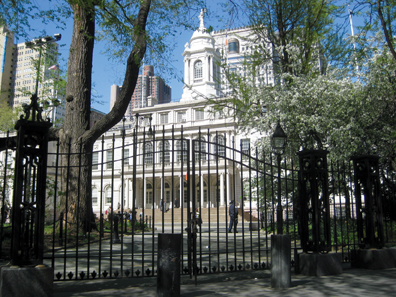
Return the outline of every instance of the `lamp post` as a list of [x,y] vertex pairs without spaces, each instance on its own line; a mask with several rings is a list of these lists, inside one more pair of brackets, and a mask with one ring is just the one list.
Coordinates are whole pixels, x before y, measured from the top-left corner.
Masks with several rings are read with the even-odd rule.
[[[57,33],[58,34],[54,34],[54,37],[48,36],[40,38],[34,39],[31,41],[25,42],[25,47],[33,49],[33,48],[37,48],[39,49],[39,53],[38,64],[36,72],[36,78],[35,93],[32,95],[31,100],[31,105],[29,106],[29,110],[32,109],[32,119],[33,121],[42,119],[41,118],[41,108],[39,108],[38,103],[38,88],[40,72],[41,62],[42,50],[43,46],[60,40],[61,38],[61,34]],[[37,114],[37,119],[36,116],[36,112]],[[27,116],[29,115],[28,113]]]
[[278,195],[277,200],[278,198],[277,213],[277,234],[283,234],[283,212],[281,196],[281,157],[284,151],[286,144],[287,137],[281,126],[279,121],[272,136],[272,148],[274,153],[277,157],[278,167]]

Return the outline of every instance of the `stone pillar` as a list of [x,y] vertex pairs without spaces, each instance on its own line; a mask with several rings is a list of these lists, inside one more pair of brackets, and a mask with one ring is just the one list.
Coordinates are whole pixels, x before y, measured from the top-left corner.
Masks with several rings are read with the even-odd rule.
[[204,177],[202,174],[200,177],[200,196],[201,206],[204,207],[205,207],[204,202]]
[[220,186],[219,184],[220,192],[220,206],[224,206],[225,197],[224,184],[224,174],[222,174],[224,173],[220,174]]
[[[146,205],[147,207],[146,203],[147,199],[146,194],[147,196],[146,191],[146,179],[143,179],[143,209],[146,209]],[[136,199],[137,197],[137,192],[136,194]],[[135,188],[137,189],[137,186]],[[136,191],[138,192],[137,190]]]
[[158,236],[158,255],[157,292],[156,297],[180,297],[180,260],[181,250],[182,234],[171,234],[160,233]]
[[127,209],[131,208],[130,205],[131,205],[130,202],[130,180],[128,177],[126,180],[126,203],[125,208]]
[[[227,204],[231,201],[231,190],[230,179],[230,175],[227,171],[225,174],[226,180],[226,186],[227,190],[225,200],[226,198]],[[233,189],[234,191],[236,190],[234,189]]]
[[290,235],[281,234],[279,235],[271,235],[271,257],[272,261],[271,268],[271,287],[280,289],[289,288],[291,284],[291,239]]
[[185,57],[184,62],[184,68],[185,82],[186,84],[190,84],[190,80],[189,69],[190,59],[186,59]]

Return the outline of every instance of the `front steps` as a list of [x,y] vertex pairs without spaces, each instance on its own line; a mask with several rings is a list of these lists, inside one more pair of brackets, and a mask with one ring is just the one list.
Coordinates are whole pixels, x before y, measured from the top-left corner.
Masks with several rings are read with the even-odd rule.
[[[152,218],[154,216],[154,223],[156,224],[164,222],[165,223],[172,223],[172,219],[174,223],[179,223],[182,221],[187,222],[188,217],[186,208],[176,208],[172,209],[168,209],[165,213],[158,209],[154,209],[154,214],[152,209],[145,209],[144,213],[145,221],[147,216]],[[217,208],[201,208],[200,215],[203,223],[208,223],[210,218],[210,223],[221,222],[228,222],[229,220],[228,212],[224,206]],[[244,215],[245,222],[249,222],[249,216]],[[243,220],[242,219],[242,215],[240,210],[239,215],[239,221]],[[137,216],[139,219],[139,210]]]

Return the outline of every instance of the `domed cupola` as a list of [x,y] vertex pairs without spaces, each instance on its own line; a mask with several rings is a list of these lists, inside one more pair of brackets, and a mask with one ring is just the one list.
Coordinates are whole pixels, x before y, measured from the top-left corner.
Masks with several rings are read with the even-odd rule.
[[186,43],[184,53],[183,51],[184,61],[184,86],[181,101],[187,101],[206,98],[211,98],[217,96],[219,93],[219,65],[220,58],[219,53],[215,51],[214,40],[213,36],[209,33],[204,24],[204,14],[206,13],[206,9],[202,9],[199,16],[200,24],[199,28],[193,33],[189,43]]

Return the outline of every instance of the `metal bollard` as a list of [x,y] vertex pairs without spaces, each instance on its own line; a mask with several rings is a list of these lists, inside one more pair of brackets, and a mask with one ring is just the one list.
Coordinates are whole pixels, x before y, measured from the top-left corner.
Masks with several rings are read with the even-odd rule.
[[163,234],[158,234],[158,254],[157,285],[157,297],[180,297],[180,260],[181,250],[182,234]]
[[280,234],[278,235],[271,235],[271,283],[271,287],[281,289],[289,288],[291,284],[291,235],[286,235]]
[[114,217],[113,222],[114,220],[113,227],[114,231],[113,232],[113,243],[119,243],[122,241],[119,238],[119,231],[118,229],[119,217],[116,213],[113,217]]

